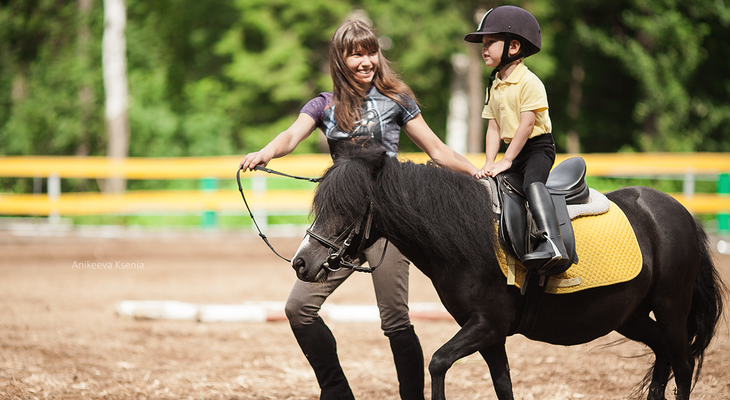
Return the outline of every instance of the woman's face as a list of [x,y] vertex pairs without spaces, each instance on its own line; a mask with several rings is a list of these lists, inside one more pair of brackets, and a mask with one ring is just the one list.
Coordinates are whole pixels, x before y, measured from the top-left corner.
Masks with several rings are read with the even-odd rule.
[[347,66],[354,76],[356,80],[362,88],[367,89],[371,86],[379,60],[378,52],[377,50],[367,51],[358,46],[352,53],[346,57],[345,61]]

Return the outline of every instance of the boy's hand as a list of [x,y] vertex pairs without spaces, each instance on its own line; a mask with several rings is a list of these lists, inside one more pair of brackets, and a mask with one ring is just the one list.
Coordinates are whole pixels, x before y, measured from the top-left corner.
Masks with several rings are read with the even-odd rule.
[[503,158],[496,162],[490,161],[486,162],[482,168],[474,176],[479,179],[484,178],[490,176],[495,177],[499,174],[507,170],[512,166],[512,162]]
[[512,167],[512,162],[503,158],[498,161],[498,162],[494,164],[490,170],[490,175],[494,177],[503,172],[507,170]]
[[476,179],[481,179],[489,176],[493,176],[491,173],[491,171],[495,165],[494,161],[487,161],[484,165],[475,175]]

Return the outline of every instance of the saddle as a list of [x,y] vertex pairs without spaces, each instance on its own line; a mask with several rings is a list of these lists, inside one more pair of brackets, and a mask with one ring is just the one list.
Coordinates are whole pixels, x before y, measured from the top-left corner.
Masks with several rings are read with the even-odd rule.
[[[578,263],[574,233],[567,205],[572,204],[584,204],[589,201],[590,191],[585,181],[586,167],[585,161],[579,157],[573,157],[565,160],[555,167],[550,173],[546,186],[554,204],[562,238],[571,262],[566,265],[557,266],[540,274],[544,276],[550,276],[562,273],[572,265]],[[538,233],[527,204],[525,196],[522,190],[523,183],[520,174],[501,174],[496,177],[497,190],[501,214],[499,226],[499,236],[504,248],[512,250],[519,260],[530,251],[538,239]]]

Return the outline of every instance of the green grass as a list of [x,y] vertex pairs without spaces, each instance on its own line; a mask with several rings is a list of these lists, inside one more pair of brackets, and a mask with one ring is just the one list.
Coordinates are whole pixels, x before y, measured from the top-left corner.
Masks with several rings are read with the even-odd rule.
[[[601,192],[607,192],[630,186],[647,186],[668,193],[682,193],[684,182],[680,179],[637,178],[632,178],[594,177],[588,176],[585,180],[589,187],[593,188]],[[695,180],[695,193],[716,193],[717,189],[717,182],[708,180]]]

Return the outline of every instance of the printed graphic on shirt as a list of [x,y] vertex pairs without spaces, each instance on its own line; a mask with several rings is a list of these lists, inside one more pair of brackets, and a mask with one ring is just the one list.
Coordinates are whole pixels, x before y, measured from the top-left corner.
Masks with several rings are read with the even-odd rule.
[[[365,106],[361,120],[355,122],[354,128],[352,133],[342,132],[334,123],[331,127],[330,125],[325,133],[328,139],[335,140],[347,140],[352,139],[359,143],[363,143],[370,139],[375,139],[377,142],[382,143],[382,129],[380,116],[372,100],[367,100]],[[333,106],[331,113],[334,113]]]
[[321,93],[317,98],[311,100],[300,111],[309,115],[316,121],[317,125],[324,133],[328,140],[330,152],[334,155],[339,144],[345,141],[355,141],[359,143],[372,140],[381,144],[384,149],[391,157],[397,154],[401,127],[421,112],[414,100],[407,99],[404,105],[399,104],[381,93],[374,86],[363,100],[362,113],[360,120],[355,122],[352,132],[344,132],[337,127],[334,115],[334,110],[336,106],[332,100],[332,92]]

